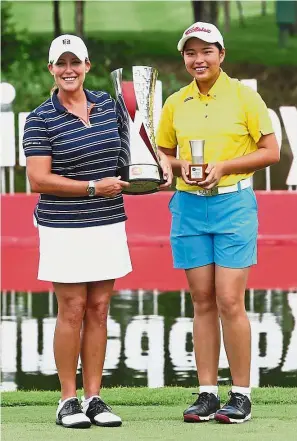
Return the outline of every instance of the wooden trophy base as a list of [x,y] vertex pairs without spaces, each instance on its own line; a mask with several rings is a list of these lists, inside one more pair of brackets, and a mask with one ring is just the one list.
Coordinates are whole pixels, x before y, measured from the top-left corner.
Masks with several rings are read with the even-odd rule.
[[123,194],[137,195],[154,193],[158,191],[160,184],[164,183],[162,176],[162,171],[157,164],[132,164],[123,166],[118,169],[117,175],[121,176],[121,179],[130,183],[130,187],[124,187],[122,191]]
[[207,176],[205,172],[206,168],[207,168],[208,164],[190,164],[189,169],[189,179],[195,181],[199,182],[205,180]]

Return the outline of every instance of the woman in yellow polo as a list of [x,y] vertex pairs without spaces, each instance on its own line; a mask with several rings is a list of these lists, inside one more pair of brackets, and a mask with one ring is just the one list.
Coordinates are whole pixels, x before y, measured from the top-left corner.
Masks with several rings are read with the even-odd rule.
[[[191,83],[169,97],[164,104],[157,136],[159,148],[168,155],[177,178],[177,189],[169,205],[172,214],[171,243],[175,268],[185,268],[194,308],[193,338],[200,388],[198,398],[184,413],[184,421],[191,422],[207,421],[214,418],[219,422],[237,423],[249,420],[251,416],[250,384],[251,335],[249,322],[245,309],[244,299],[249,267],[256,263],[257,231],[258,227],[256,198],[251,186],[251,176],[256,171],[279,161],[279,150],[266,105],[257,92],[230,77],[220,68],[225,56],[224,40],[218,29],[213,24],[197,22],[186,30],[178,44],[178,49],[182,54],[186,69],[193,78]],[[232,378],[232,387],[229,400],[221,409],[217,383],[220,338],[219,317],[222,324],[224,342]],[[208,165],[206,179],[198,184],[189,179],[189,165],[191,161],[190,140],[205,140],[205,161]]]

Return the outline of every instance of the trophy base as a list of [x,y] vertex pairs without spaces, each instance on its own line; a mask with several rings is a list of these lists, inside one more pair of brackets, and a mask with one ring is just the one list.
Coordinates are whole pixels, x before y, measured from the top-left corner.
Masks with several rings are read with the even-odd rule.
[[121,180],[126,181],[130,183],[129,187],[123,189],[122,193],[125,194],[135,195],[148,194],[153,193],[158,191],[160,184],[164,183],[162,176],[162,171],[157,164],[134,164],[120,167],[117,172],[118,175],[121,176]]
[[195,181],[199,182],[205,180],[207,176],[205,172],[206,168],[207,168],[208,164],[190,164],[189,169],[189,179]]

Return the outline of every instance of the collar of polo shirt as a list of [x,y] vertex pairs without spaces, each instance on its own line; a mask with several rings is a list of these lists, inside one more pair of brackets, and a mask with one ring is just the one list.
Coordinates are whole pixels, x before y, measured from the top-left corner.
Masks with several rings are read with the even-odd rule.
[[[60,113],[68,112],[66,108],[60,103],[58,96],[58,90],[59,89],[55,90],[51,97],[53,105],[57,111],[62,112]],[[88,102],[96,104],[99,100],[100,102],[100,98],[90,91],[86,89],[83,89],[87,99],[87,103]]]
[[[225,83],[225,78],[224,73],[222,69],[220,69],[220,74],[218,78],[215,83],[209,91],[207,95],[206,96],[211,97],[215,99],[219,93],[223,90]],[[200,96],[204,96],[200,91],[195,79],[192,81],[193,87],[196,91],[196,93]]]

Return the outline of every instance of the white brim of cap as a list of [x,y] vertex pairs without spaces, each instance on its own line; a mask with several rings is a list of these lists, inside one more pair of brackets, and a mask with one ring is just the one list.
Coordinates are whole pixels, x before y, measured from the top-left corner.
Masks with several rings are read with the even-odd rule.
[[57,64],[56,63],[61,56],[66,53],[71,53],[76,56],[79,60],[84,61],[87,57],[83,54],[79,52],[72,52],[71,50],[67,50],[55,55],[55,58],[53,60],[49,60],[49,63]]
[[206,35],[202,37],[201,32],[196,33],[194,32],[189,35],[181,38],[177,46],[178,51],[182,51],[185,43],[190,39],[194,37],[195,38],[197,38],[208,43],[219,43],[224,49],[224,44],[222,40],[221,41],[217,39],[214,40],[211,36],[208,39]]

